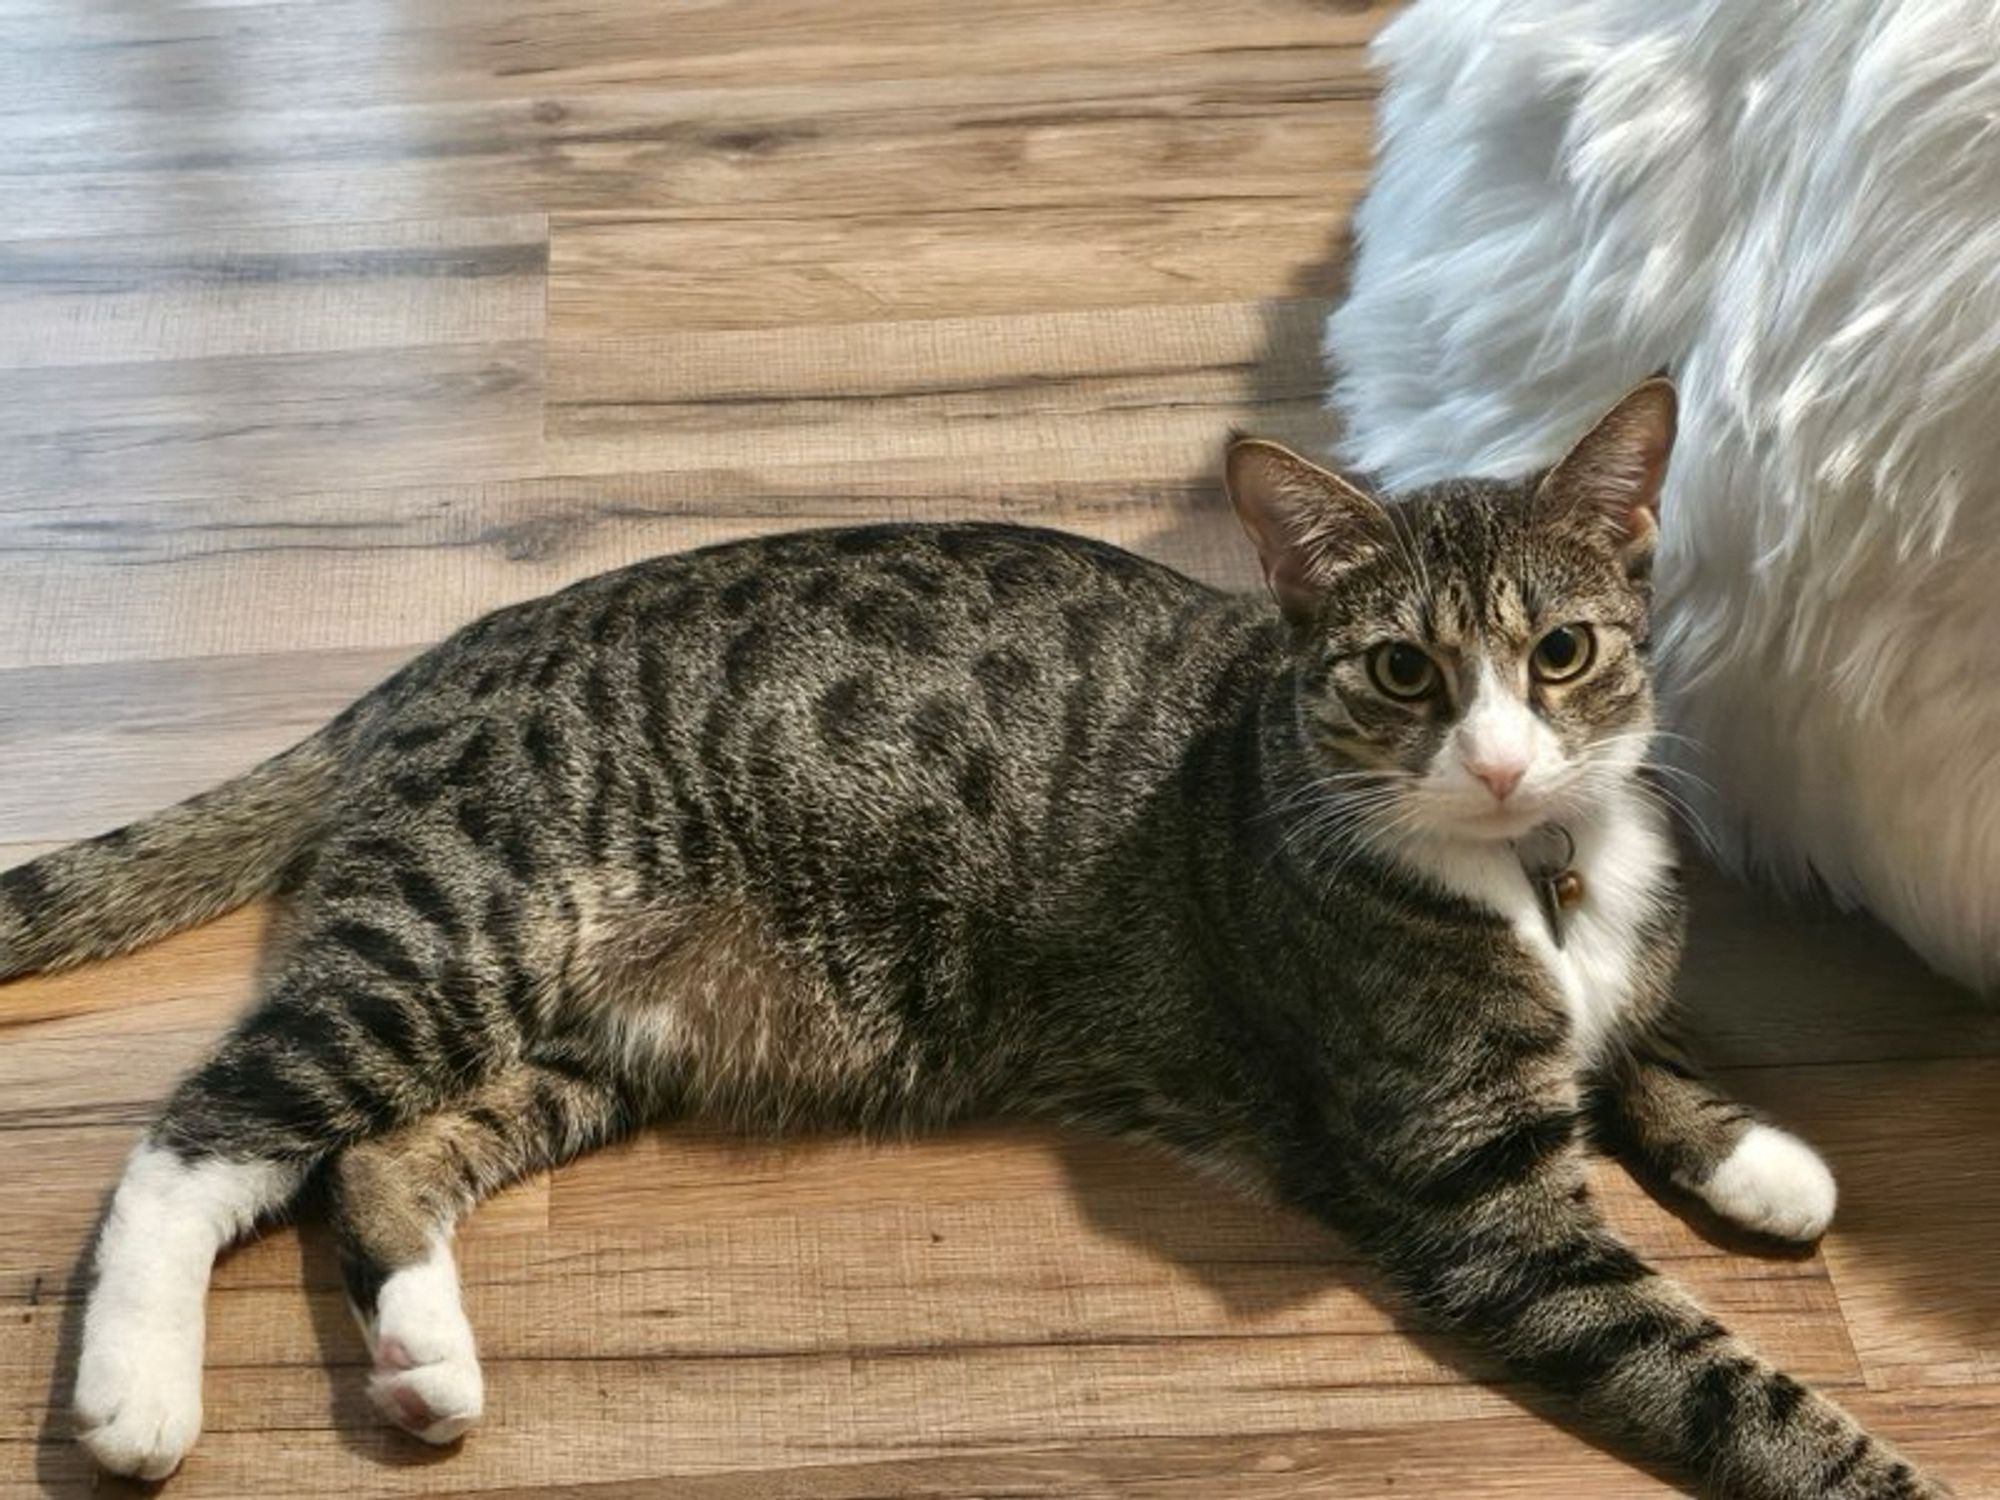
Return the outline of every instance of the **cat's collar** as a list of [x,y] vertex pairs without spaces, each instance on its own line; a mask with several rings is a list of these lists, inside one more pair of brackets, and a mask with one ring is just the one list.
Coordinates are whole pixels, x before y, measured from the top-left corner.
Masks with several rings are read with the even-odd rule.
[[1583,878],[1575,867],[1576,841],[1565,825],[1551,822],[1539,825],[1513,842],[1513,849],[1537,901],[1553,942],[1559,949],[1563,946],[1569,918],[1582,903],[1585,893]]

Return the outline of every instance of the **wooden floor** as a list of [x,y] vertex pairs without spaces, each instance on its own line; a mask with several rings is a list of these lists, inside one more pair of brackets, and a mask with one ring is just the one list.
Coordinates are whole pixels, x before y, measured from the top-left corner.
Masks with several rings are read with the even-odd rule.
[[[751,532],[847,518],[1008,516],[1092,530],[1216,580],[1250,580],[1213,477],[1230,424],[1319,443],[1317,330],[1340,279],[1345,214],[1365,176],[1372,90],[1362,50],[1385,11],[1331,0],[263,0],[0,0],[0,865],[148,811],[287,744],[414,651],[486,608],[640,556]],[[658,1134],[506,1195],[467,1230],[463,1265],[490,1378],[490,1421],[456,1453],[435,1455],[374,1425],[360,1393],[360,1358],[319,1234],[277,1233],[225,1261],[212,1307],[207,1433],[172,1493],[193,1496],[577,1493],[593,1496],[1618,1496],[1669,1492],[1437,1341],[1407,1333],[1335,1242],[1125,1149],[986,1129],[899,1150]],[[1847,1191],[1838,1231],[1809,1258],[1750,1253],[1660,1208],[1607,1167],[1604,1191],[1630,1234],[1786,1363],[1828,1385],[1974,1497],[2000,1487],[2000,1016],[1934,982],[1860,921],[1792,915],[1710,882],[1686,986],[1717,1059],[1829,1151]],[[249,996],[261,915],[251,911],[123,962],[0,993],[0,1496],[85,1491],[63,1412],[77,1329],[76,1264],[104,1190],[149,1108]]]

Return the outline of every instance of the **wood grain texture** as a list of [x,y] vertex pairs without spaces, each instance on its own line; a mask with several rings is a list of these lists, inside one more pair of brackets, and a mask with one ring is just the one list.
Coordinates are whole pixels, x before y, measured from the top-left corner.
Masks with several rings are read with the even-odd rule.
[[[994,516],[1104,535],[1224,585],[1255,578],[1215,487],[1221,435],[1235,422],[1310,446],[1327,442],[1318,337],[1370,151],[1366,45],[1389,8],[1324,0],[586,0],[564,7],[439,0],[0,0],[0,866],[186,796],[295,740],[418,649],[488,609],[650,554],[788,527],[901,517]],[[1675,1493],[1450,1346],[1409,1328],[1337,1241],[1126,1148],[995,1126],[912,1143],[738,1141],[699,1131],[656,1132],[504,1194],[465,1231],[466,1292],[489,1365],[492,1420],[456,1454],[431,1455],[375,1425],[323,1233],[282,1228],[224,1260],[212,1309],[208,1433],[170,1495],[796,1496],[1601,1497]],[[1840,1225],[1816,1255],[1773,1256],[1600,1168],[1607,1208],[1632,1238],[1786,1362],[1824,1382],[1974,1496],[2000,1493],[1999,1014],[1929,977],[1869,922],[1774,903],[1703,876],[1684,991],[1698,1032],[1741,1090],[1825,1145],[1846,1186]],[[104,1194],[147,1111],[252,998],[267,914],[252,909],[120,961],[0,990],[0,1498],[91,1492],[63,1412],[80,1307],[77,1267]]]
[[107,492],[141,496],[199,495],[221,489],[252,495],[319,487],[329,469],[374,486],[524,474],[540,469],[542,347],[532,340],[485,344],[444,344],[349,352],[267,355],[0,370],[0,510],[22,502],[58,506],[85,520],[97,497]]
[[548,226],[539,215],[506,218],[258,229],[69,240],[0,242],[0,362],[16,367],[530,340],[541,337]]
[[[564,217],[552,230],[552,324],[561,329],[604,328],[669,337],[692,330],[1013,314],[1025,310],[1193,304],[1262,297],[1281,268],[1310,263],[1327,242],[1327,215],[1313,205],[1205,199],[1138,204],[1023,206],[1004,213],[963,207],[793,217],[782,235],[745,237],[740,220]],[[1328,267],[1314,284],[1292,286],[1294,292],[1331,294],[1335,277]]]

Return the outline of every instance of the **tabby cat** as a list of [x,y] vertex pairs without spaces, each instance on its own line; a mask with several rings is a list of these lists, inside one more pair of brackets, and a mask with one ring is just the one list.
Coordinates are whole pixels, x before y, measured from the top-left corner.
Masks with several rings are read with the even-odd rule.
[[480,1416],[482,1382],[449,1248],[454,1219],[509,1181],[666,1117],[901,1130],[991,1113],[1038,1117],[1155,1143],[1345,1232],[1424,1313],[1718,1491],[1754,1498],[1944,1495],[1824,1399],[1764,1363],[1608,1232],[1586,1190],[1579,1139],[1591,1128],[1742,1225],[1806,1240],[1833,1211],[1833,1181],[1810,1149],[1719,1094],[1664,1032],[1683,919],[1668,831],[1646,776],[1648,564],[1675,414],[1672,388],[1654,381],[1626,397],[1557,467],[1527,483],[1460,482],[1384,499],[1260,440],[1232,444],[1227,482],[1276,598],[1227,596],[1097,541],[1001,525],[895,525],[783,535],[650,561],[487,616],[417,660],[300,745],[209,794],[0,876],[0,978],[121,952],[273,890],[292,897],[280,954],[261,1002],[177,1090],[128,1163],[102,1226],[74,1396],[80,1439],[107,1470],[152,1478],[172,1472],[198,1433],[205,1285],[218,1250],[322,1183],[382,1412],[426,1441],[451,1441]]

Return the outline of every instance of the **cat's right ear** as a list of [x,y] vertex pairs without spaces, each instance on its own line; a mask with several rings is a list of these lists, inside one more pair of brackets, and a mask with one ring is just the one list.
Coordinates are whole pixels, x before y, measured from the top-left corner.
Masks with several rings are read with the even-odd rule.
[[1232,440],[1225,465],[1226,487],[1236,514],[1258,550],[1266,582],[1287,619],[1298,625],[1310,619],[1322,593],[1341,563],[1374,548],[1388,538],[1390,522],[1380,503],[1356,485],[1277,444],[1239,435]]
[[1658,375],[1629,392],[1545,475],[1538,493],[1555,506],[1582,517],[1615,545],[1633,576],[1642,576],[1649,566],[1657,534],[1659,499],[1677,429],[1678,399],[1673,384]]

